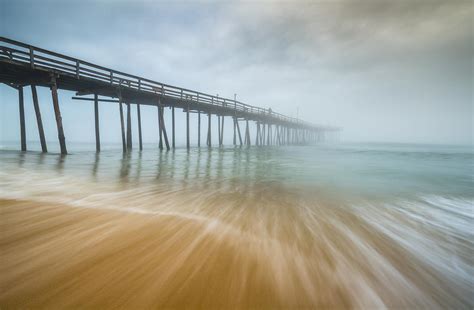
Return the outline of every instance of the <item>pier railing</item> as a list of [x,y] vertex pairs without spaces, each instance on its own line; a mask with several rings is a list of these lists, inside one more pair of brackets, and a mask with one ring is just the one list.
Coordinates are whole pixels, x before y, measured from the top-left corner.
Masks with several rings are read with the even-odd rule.
[[187,100],[203,104],[233,109],[237,112],[242,112],[254,114],[272,118],[279,121],[290,123],[300,126],[318,127],[310,123],[262,108],[246,104],[240,101],[212,95],[188,89],[174,86],[158,82],[145,78],[129,74],[101,66],[85,61],[40,48],[0,36],[0,58],[22,63],[28,65],[32,68],[43,68],[48,70],[52,70],[69,75],[78,79],[84,78],[91,79],[111,84],[112,85],[173,98],[185,101]]

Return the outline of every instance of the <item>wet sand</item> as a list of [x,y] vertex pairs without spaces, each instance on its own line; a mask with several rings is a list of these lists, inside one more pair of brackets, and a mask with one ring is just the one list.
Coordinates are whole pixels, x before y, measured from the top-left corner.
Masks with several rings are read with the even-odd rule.
[[143,308],[162,307],[273,307],[277,306],[294,307],[316,306],[325,307],[347,307],[351,306],[350,297],[344,288],[332,279],[332,266],[328,257],[322,256],[320,261],[314,261],[315,267],[322,266],[300,279],[296,278],[299,270],[292,270],[287,261],[281,261],[278,273],[270,262],[275,261],[274,254],[288,259],[292,256],[290,244],[278,246],[278,252],[272,253],[251,236],[237,239],[232,228],[217,222],[173,216],[151,216],[112,211],[72,208],[59,205],[41,205],[25,201],[3,201],[0,242],[2,285],[0,300],[3,307],[117,307]]
[[333,207],[310,212],[284,207],[286,202],[271,197],[263,191],[260,196],[262,200],[273,200],[273,207],[243,208],[230,212],[226,207],[220,215],[208,216],[169,214],[139,214],[117,210],[103,210],[21,200],[1,200],[0,269],[1,279],[0,308],[55,308],[78,307],[111,308],[120,307],[131,308],[182,307],[201,308],[295,308],[300,307],[333,308],[415,307],[436,308],[448,305],[467,306],[463,301],[453,298],[454,287],[449,288],[449,282],[441,282],[435,270],[426,267],[417,257],[367,228],[358,218]]

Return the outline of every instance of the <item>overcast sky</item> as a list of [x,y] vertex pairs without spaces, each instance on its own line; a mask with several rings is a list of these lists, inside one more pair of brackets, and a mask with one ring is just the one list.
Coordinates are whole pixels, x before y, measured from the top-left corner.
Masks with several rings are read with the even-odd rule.
[[[374,141],[472,144],[473,134],[473,1],[377,1],[373,0],[327,1],[258,1],[252,2],[174,1],[42,1],[0,0],[0,35],[106,66],[166,83],[232,98],[235,92],[241,101],[293,116],[299,111],[299,116],[307,121],[344,127],[343,138],[348,141]],[[93,141],[93,104],[70,100],[72,93],[62,92],[61,101],[67,141]],[[18,140],[18,107],[16,91],[1,84],[1,141]],[[105,141],[120,141],[117,106],[104,103],[101,109],[102,133]],[[48,140],[56,140],[50,93],[44,88],[39,94]],[[25,89],[28,139],[38,140],[29,89]],[[156,141],[156,111],[149,110],[144,120],[145,141]]]

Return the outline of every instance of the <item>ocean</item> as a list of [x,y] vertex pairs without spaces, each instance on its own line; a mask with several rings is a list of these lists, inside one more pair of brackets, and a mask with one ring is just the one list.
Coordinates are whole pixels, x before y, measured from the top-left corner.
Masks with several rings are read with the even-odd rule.
[[125,307],[146,308],[169,307],[236,308],[314,307],[329,308],[441,308],[472,309],[474,305],[474,152],[472,146],[456,146],[397,144],[330,143],[309,146],[194,148],[160,152],[154,144],[146,144],[142,153],[135,149],[129,154],[122,154],[120,145],[108,145],[97,155],[89,144],[69,145],[70,155],[45,154],[4,149],[0,151],[0,275],[0,307]]

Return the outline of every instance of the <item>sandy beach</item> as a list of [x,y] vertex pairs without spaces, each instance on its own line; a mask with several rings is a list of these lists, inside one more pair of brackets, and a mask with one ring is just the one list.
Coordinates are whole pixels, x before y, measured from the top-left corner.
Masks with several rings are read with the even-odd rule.
[[[283,306],[300,307],[309,306],[334,307],[351,306],[350,295],[331,273],[333,268],[330,257],[321,256],[322,261],[315,262],[312,278],[308,273],[306,279],[294,279],[298,266],[291,267],[283,260],[281,270],[277,275],[268,261],[275,260],[249,236],[244,239],[234,240],[237,233],[217,222],[211,223],[201,219],[166,216],[155,217],[119,212],[72,208],[59,205],[47,205],[24,201],[1,200],[0,204],[2,217],[0,243],[2,284],[0,303],[5,308],[22,308],[37,307],[48,308],[79,307],[128,307],[141,308],[164,307],[266,307]],[[292,253],[287,245],[277,247],[283,252],[274,254],[288,256]]]

